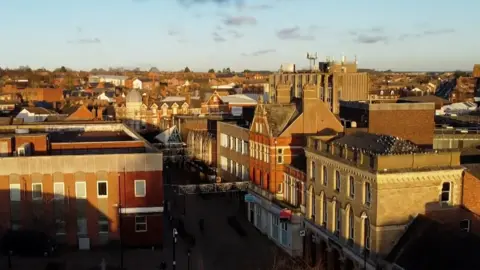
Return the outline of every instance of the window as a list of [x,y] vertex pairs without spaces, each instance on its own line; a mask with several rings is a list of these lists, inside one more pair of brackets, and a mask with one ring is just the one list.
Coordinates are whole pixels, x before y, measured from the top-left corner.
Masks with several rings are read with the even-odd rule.
[[366,250],[370,250],[370,225],[369,220],[370,219],[366,218],[364,220],[364,246]]
[[327,186],[328,184],[328,176],[327,167],[325,166],[324,165],[322,169],[323,181],[323,185]]
[[77,221],[77,234],[80,235],[87,235],[87,219],[85,218],[78,218]]
[[221,146],[227,148],[228,146],[228,137],[227,135],[222,133],[220,136],[221,142]]
[[341,209],[340,204],[341,203],[337,202],[335,204],[336,207],[335,216],[336,221],[335,226],[335,232],[339,237],[341,234],[341,226],[342,222]]
[[316,175],[316,165],[315,161],[311,161],[310,176],[311,179],[314,179]]
[[41,200],[42,198],[42,184],[40,183],[33,183],[32,186],[32,200]]
[[263,125],[261,124],[259,124],[259,131],[257,132],[262,133],[262,129]]
[[146,195],[146,181],[144,180],[136,180],[134,181],[135,197],[145,197]]
[[235,138],[236,152],[240,152],[239,153],[241,152],[241,148],[242,144],[240,142],[238,138]]
[[311,194],[311,216],[314,221],[315,221],[316,210],[315,206],[316,208],[315,197],[315,192],[313,188],[312,187]]
[[145,216],[135,216],[135,231],[138,232],[146,232],[147,230],[147,217]]
[[461,231],[470,232],[470,220],[466,219],[460,222],[460,229]]
[[76,197],[77,199],[81,198],[85,198],[87,197],[86,190],[86,182],[76,182],[75,185],[75,191]]
[[349,197],[353,199],[355,196],[355,180],[353,176],[349,176]]
[[221,169],[225,171],[228,171],[228,161],[226,157],[222,156],[221,155],[220,160]]
[[322,205],[323,211],[323,226],[325,227],[327,226],[328,218],[328,207],[327,198],[325,194],[323,196],[323,207]]
[[443,203],[447,203],[447,205],[450,201],[450,196],[451,184],[448,182],[442,184],[441,198],[441,202]]
[[272,216],[272,237],[273,239],[278,240],[279,226],[279,218],[276,216]]
[[337,169],[335,172],[335,190],[338,192],[340,192],[341,186],[341,176],[339,171]]
[[365,197],[364,201],[365,205],[369,206],[371,202],[371,187],[369,182],[365,182],[364,185],[365,193]]
[[288,244],[288,222],[282,222],[281,225],[281,233],[282,231],[281,238],[281,244],[285,246],[289,245]]
[[246,155],[248,154],[248,148],[249,150],[248,142],[244,141],[243,142],[243,151],[242,153]]
[[100,198],[108,197],[108,185],[106,181],[98,181],[97,184],[97,197]]
[[109,221],[107,220],[99,220],[98,223],[99,229],[99,233],[102,234],[108,234],[109,232]]
[[349,222],[348,220],[349,232],[348,239],[352,240],[352,242],[355,238],[354,239],[355,227],[355,218],[353,210],[350,207],[349,214]]
[[230,145],[229,145],[231,150],[235,149],[234,148],[234,139],[231,135],[229,138],[230,138]]
[[259,132],[259,124],[257,123],[255,123],[255,132]]
[[64,183],[62,182],[55,182],[54,185],[54,199],[57,200],[63,200],[64,198]]
[[10,201],[20,201],[21,199],[21,194],[20,190],[21,188],[20,184],[10,184]]

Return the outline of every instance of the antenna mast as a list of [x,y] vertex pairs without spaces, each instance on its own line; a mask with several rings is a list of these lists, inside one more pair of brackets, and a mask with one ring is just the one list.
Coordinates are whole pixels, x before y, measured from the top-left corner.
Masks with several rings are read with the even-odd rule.
[[310,70],[316,70],[317,66],[316,68],[316,63],[317,57],[318,59],[317,53],[311,54],[313,53],[307,53],[306,59],[307,58],[309,60],[310,66]]

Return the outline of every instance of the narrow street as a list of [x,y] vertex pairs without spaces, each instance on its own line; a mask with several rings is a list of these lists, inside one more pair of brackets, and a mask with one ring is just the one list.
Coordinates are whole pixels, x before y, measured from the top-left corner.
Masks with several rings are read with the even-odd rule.
[[[276,249],[274,245],[264,236],[259,233],[246,219],[246,215],[241,213],[243,209],[239,206],[238,200],[230,198],[234,194],[217,193],[219,194],[197,195],[178,196],[172,193],[171,189],[165,189],[166,197],[170,202],[175,201],[173,208],[173,216],[177,218],[184,218],[185,230],[195,237],[195,244],[191,249],[191,270],[243,269],[268,269],[272,265],[273,255]],[[174,184],[178,181],[185,181],[181,178],[187,177],[191,180],[198,178],[198,173],[192,172],[179,168],[170,168],[165,170],[165,181]],[[189,246],[183,238],[179,237],[176,252],[178,270],[188,270],[187,250]],[[170,266],[172,258],[171,250],[173,229],[170,223],[166,220],[165,233],[165,260]],[[228,216],[236,216],[239,223],[246,232],[246,236],[240,236],[227,222]],[[198,221],[204,218],[204,234],[200,232]],[[182,217],[184,210],[186,214]],[[194,181],[189,181],[192,185]]]

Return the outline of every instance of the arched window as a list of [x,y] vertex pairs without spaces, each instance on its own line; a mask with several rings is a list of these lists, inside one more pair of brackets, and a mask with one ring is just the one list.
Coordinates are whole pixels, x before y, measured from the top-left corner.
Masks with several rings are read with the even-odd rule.
[[328,209],[327,198],[325,194],[323,192],[322,201],[323,206],[322,204],[323,213],[322,222],[324,227],[327,227],[328,219]]
[[371,240],[370,233],[370,222],[368,216],[364,213],[362,214],[363,224],[363,237],[364,247],[366,250],[370,250],[370,238]]
[[354,241],[355,237],[355,217],[353,209],[350,206],[348,213],[348,239],[352,241]]
[[339,202],[335,202],[335,225],[334,223],[335,228],[334,233],[338,236],[342,235],[341,234],[342,219],[341,212],[341,206]]
[[311,201],[310,203],[311,205],[311,216],[312,220],[316,221],[315,220],[316,209],[315,196],[315,192],[313,186],[311,188],[311,194],[310,192],[311,199],[310,197]]

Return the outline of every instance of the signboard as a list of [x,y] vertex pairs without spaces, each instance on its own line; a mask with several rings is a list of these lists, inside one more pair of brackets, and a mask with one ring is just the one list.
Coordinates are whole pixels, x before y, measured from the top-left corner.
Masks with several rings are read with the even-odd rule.
[[280,220],[283,221],[287,221],[291,220],[292,215],[292,211],[288,209],[284,209],[280,211]]
[[232,107],[231,110],[231,114],[234,116],[241,116],[243,113],[243,108],[241,107]]
[[250,194],[245,194],[244,199],[245,202],[249,202],[252,203],[256,201],[254,196]]
[[306,233],[305,230],[301,230],[300,232],[300,236],[303,237],[307,234]]

